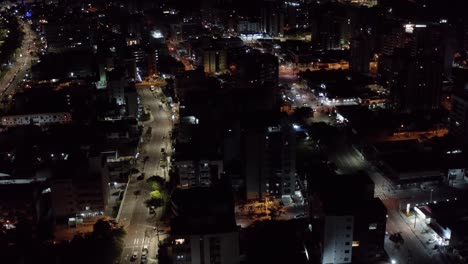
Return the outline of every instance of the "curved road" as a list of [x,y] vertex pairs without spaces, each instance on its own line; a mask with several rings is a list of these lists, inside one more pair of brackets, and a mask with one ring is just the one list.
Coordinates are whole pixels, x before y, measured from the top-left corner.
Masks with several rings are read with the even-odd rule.
[[[0,81],[0,94],[2,99],[9,96],[14,94],[18,85],[25,76],[27,71],[30,69],[32,62],[33,57],[30,54],[31,51],[36,52],[36,48],[34,43],[34,39],[36,36],[35,32],[33,31],[28,23],[18,18],[23,31],[25,35],[21,46],[16,53],[16,60],[13,64],[8,70]],[[2,101],[2,107],[5,107],[3,100]]]

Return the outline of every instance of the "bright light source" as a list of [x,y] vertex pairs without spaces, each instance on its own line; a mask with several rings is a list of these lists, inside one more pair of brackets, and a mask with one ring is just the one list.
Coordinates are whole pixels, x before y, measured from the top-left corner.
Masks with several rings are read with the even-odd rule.
[[151,32],[151,36],[154,38],[159,39],[159,38],[163,38],[163,36],[160,30],[155,30]]
[[396,264],[397,263],[396,260],[392,259],[391,262],[392,264]]
[[414,31],[414,24],[405,24],[403,27],[405,28],[405,32],[408,33],[413,33]]

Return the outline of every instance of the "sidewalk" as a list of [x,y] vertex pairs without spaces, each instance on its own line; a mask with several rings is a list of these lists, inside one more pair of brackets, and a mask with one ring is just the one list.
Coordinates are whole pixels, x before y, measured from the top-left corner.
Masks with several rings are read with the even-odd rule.
[[121,195],[122,194],[120,193],[125,191],[126,184],[124,183],[118,183],[114,185],[110,182],[108,203],[104,212],[104,216],[105,215],[112,218],[116,218],[119,208],[114,209],[115,206],[120,207],[121,201],[123,201],[119,199]]
[[[435,240],[433,236],[437,234],[422,220],[417,217],[413,214],[413,215],[408,216],[400,211],[399,214],[403,220],[410,228],[412,232],[415,236],[420,242],[423,246],[428,255],[432,257],[433,256],[438,253],[440,253],[440,251],[432,249],[438,242],[427,243],[431,239]],[[414,224],[416,220],[416,225]]]

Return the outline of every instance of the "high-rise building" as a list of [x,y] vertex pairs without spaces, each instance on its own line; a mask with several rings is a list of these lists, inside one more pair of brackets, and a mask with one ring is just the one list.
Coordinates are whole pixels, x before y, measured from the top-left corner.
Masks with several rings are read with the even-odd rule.
[[342,214],[335,215],[335,213],[329,213],[331,214],[324,217],[323,249],[322,258],[322,263],[351,263],[352,259],[353,221],[354,220],[352,215],[340,215]]
[[[90,157],[84,160],[74,161],[65,161],[61,164],[52,170],[51,189],[54,190],[51,194],[52,204],[55,215],[58,219],[73,221],[77,217],[81,218],[94,217],[102,215],[108,203],[109,191],[109,177],[107,165],[104,158],[98,155],[94,157]],[[80,169],[72,173],[69,170],[72,164],[80,164]]]
[[284,34],[285,18],[284,10],[282,7],[283,2],[272,0],[265,0],[262,7],[261,12],[261,18],[262,16],[261,24],[261,28],[263,32],[275,37],[277,36],[281,36]]
[[267,193],[274,197],[283,198],[286,204],[294,194],[296,182],[296,136],[292,126],[288,124],[286,124],[276,127],[269,127],[266,139],[266,150],[267,168],[268,172],[266,182]]
[[232,72],[234,76],[235,86],[242,89],[267,86],[276,87],[278,86],[278,61],[277,57],[271,54],[263,53],[253,50],[248,50],[242,55],[239,58],[233,65],[234,65]]
[[402,25],[396,25],[384,36],[384,44],[382,50],[382,55],[379,60],[379,72],[382,78],[383,84],[390,89],[393,106],[400,111],[410,111],[427,110],[438,108],[441,102],[441,91],[443,78],[445,69],[445,75],[449,75],[451,71],[451,65],[453,61],[453,55],[451,51],[450,41],[444,40],[445,32],[445,27],[440,24],[406,24]]
[[337,49],[341,48],[340,35],[341,31],[340,29],[344,18],[337,15],[333,12],[329,10],[325,12],[327,13],[322,14],[318,22],[318,29],[317,33],[318,43],[322,49]]
[[241,137],[241,158],[242,170],[241,174],[244,176],[246,199],[263,199],[266,195],[266,180],[267,176],[266,153],[266,133],[265,129],[259,128],[249,128],[244,130]]
[[451,101],[450,120],[450,124],[449,128],[450,130],[450,134],[454,136],[460,143],[464,144],[468,144],[468,91],[458,91],[452,95]]
[[438,57],[432,56],[411,56],[403,50],[402,52],[393,56],[392,63],[392,74],[390,86],[391,97],[394,108],[400,111],[409,112],[422,110],[423,111],[439,108],[441,101],[442,75],[442,64]]
[[370,40],[369,36],[361,34],[351,40],[351,54],[350,67],[352,72],[361,73],[365,74],[369,72],[369,68],[372,50],[371,49]]
[[237,32],[240,33],[257,33],[261,32],[261,29],[260,22],[256,21],[242,20],[237,22]]
[[157,66],[159,59],[159,50],[150,48],[143,47],[138,45],[139,46],[132,46],[131,49],[132,55],[135,60],[136,65],[138,74],[142,78],[156,74],[157,74]]
[[227,62],[226,64],[227,57],[226,52],[225,50],[217,49],[208,49],[203,51],[203,64],[204,72],[208,74],[217,73],[223,72],[227,70]]

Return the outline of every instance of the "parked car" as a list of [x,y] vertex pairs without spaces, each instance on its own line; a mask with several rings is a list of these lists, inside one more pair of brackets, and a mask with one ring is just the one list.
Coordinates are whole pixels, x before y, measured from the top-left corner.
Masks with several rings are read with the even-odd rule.
[[145,177],[145,173],[140,173],[142,174],[138,176],[137,179],[138,180],[143,180]]
[[142,249],[142,255],[146,255],[148,253],[149,249],[148,245],[144,245]]
[[132,255],[130,260],[133,261],[135,261],[138,257],[138,252],[134,252]]
[[306,215],[303,213],[296,215],[295,218],[304,218]]

